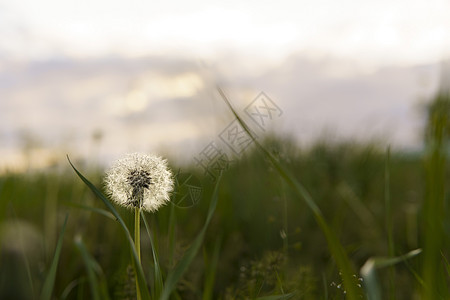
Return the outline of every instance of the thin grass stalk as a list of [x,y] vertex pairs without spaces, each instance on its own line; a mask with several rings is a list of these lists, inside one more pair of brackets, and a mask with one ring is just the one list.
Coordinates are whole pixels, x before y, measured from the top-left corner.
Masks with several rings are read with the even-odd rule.
[[[395,253],[394,243],[393,238],[393,219],[391,207],[390,186],[390,147],[389,145],[386,152],[385,167],[385,188],[384,192],[385,204],[385,228],[387,233],[388,241],[388,253],[390,257],[394,257]],[[389,273],[389,289],[390,299],[394,300],[396,299],[395,294],[395,265],[390,266],[388,271]]]
[[222,237],[220,235],[216,240],[213,251],[212,257],[210,259],[207,255],[207,252],[204,248],[204,255],[205,265],[208,266],[206,272],[205,276],[205,280],[202,297],[203,300],[208,300],[213,299],[214,282],[215,282],[217,267],[219,261],[219,257]]
[[115,218],[113,214],[106,210],[99,208],[73,202],[64,202],[65,205],[69,206],[86,210],[98,213],[111,219],[111,220],[115,220]]
[[[22,249],[21,253],[23,257],[27,275],[27,278],[30,286],[32,298],[35,299],[35,292],[31,271],[30,262],[27,255],[26,256],[25,241],[21,230],[18,230],[18,237],[21,249]],[[16,212],[13,205],[11,203],[11,208],[13,213],[15,225],[17,228],[18,224],[18,220]],[[0,192],[1,190],[1,184],[0,186]]]
[[[136,207],[134,212],[135,216],[134,230],[134,234],[135,240],[134,238],[134,243],[139,264],[141,264],[141,260],[140,241],[140,208]],[[139,282],[137,276],[137,271],[135,275],[136,280],[136,284],[137,300],[141,300],[140,290],[139,286]]]
[[285,182],[281,179],[281,197],[283,204],[283,212],[282,216],[283,220],[283,233],[281,237],[282,237],[283,241],[283,249],[286,259],[289,259],[289,241],[288,214],[288,200],[286,196],[285,186]]
[[267,296],[255,298],[255,300],[286,300],[291,298],[295,296],[295,293],[288,293],[290,294],[277,295]]
[[324,293],[323,299],[326,300],[328,300],[328,285],[325,273],[322,273],[322,281],[323,285]]
[[60,299],[65,300],[69,295],[75,288],[76,287],[80,284],[81,280],[80,279],[76,279],[72,281],[66,286],[66,287],[63,291],[61,295]]
[[174,261],[175,251],[176,227],[176,223],[175,204],[171,202],[169,221],[168,237],[169,241],[169,259],[168,257],[169,266],[173,266]]
[[58,204],[57,197],[59,184],[58,183],[59,177],[55,177],[48,180],[46,188],[46,194],[44,204],[44,226],[45,242],[45,246],[46,256],[50,255],[51,249],[55,248],[55,243],[57,235],[55,228],[57,228],[57,216]]
[[330,227],[327,223],[320,209],[304,186],[296,180],[294,176],[282,165],[278,162],[276,158],[258,142],[245,122],[241,118],[231,104],[227,97],[222,90],[218,88],[219,93],[237,120],[258,148],[270,161],[277,171],[294,190],[306,203],[312,212],[327,241],[331,253],[335,260],[337,265],[341,272],[346,291],[346,296],[348,300],[360,299],[356,290],[356,282],[353,276],[355,273],[351,265],[347,255],[341,243]]
[[196,255],[202,243],[207,229],[209,225],[215,211],[217,205],[218,199],[218,194],[219,184],[223,175],[221,171],[216,182],[211,199],[210,205],[208,211],[206,220],[200,232],[197,236],[192,244],[181,259],[174,268],[174,269],[170,271],[165,282],[164,289],[161,295],[160,300],[167,300],[175,289],[178,282],[186,271],[192,262]]
[[162,291],[163,289],[163,278],[161,269],[159,261],[158,251],[152,235],[147,221],[144,213],[141,209],[141,217],[144,223],[147,233],[148,234],[151,246],[153,255],[153,259],[154,269],[153,267],[154,275],[154,284],[152,290],[152,295],[153,299],[159,299]]
[[57,269],[62,248],[63,240],[64,235],[68,218],[68,214],[67,214],[64,222],[57,242],[55,251],[50,269],[47,275],[41,292],[40,299],[43,300],[50,300],[52,295],[55,281],[56,277]]
[[99,300],[100,298],[99,285],[95,274],[93,265],[92,264],[92,259],[88,253],[87,249],[82,241],[80,236],[75,237],[75,244],[77,248],[80,252],[82,256],[86,268],[91,294],[91,296],[93,300]]

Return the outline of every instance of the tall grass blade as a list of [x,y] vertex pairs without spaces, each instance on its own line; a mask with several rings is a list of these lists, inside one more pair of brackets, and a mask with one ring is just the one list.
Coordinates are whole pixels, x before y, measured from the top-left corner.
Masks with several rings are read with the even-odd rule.
[[369,227],[374,227],[378,225],[375,218],[373,214],[365,204],[355,193],[352,189],[347,182],[341,182],[337,188],[337,192],[343,200],[347,202],[348,206],[354,213],[355,217],[357,217],[364,226]]
[[159,299],[163,289],[163,277],[159,261],[158,253],[157,248],[154,242],[153,237],[151,233],[150,228],[146,219],[145,215],[143,211],[141,211],[141,216],[143,221],[145,225],[146,230],[149,237],[153,255],[154,271],[154,283],[152,291],[152,298],[155,299]]
[[172,266],[173,264],[175,252],[175,231],[176,223],[175,204],[171,202],[169,221],[168,237],[169,243],[169,258],[168,263],[169,261],[169,266]]
[[423,251],[420,249],[416,249],[409,252],[404,255],[396,257],[382,258],[378,258],[376,257],[368,259],[361,269],[361,274],[364,280],[364,284],[368,295],[368,300],[377,300],[382,299],[381,293],[376,276],[376,270],[382,268],[386,267],[390,267],[400,262],[402,262],[416,256]]
[[[27,275],[27,279],[28,279],[32,297],[35,299],[35,291],[32,276],[30,264],[28,257],[25,251],[25,241],[22,233],[19,229],[18,232],[17,238],[19,239],[22,250],[24,262],[25,267]],[[13,214],[16,226],[18,225],[17,220],[17,215],[13,205],[11,203],[11,207]],[[1,193],[1,184],[0,186],[0,195]]]
[[297,195],[305,201],[307,205],[313,213],[316,221],[319,225],[326,238],[331,253],[335,260],[337,265],[340,270],[347,294],[347,299],[351,300],[360,299],[357,292],[355,278],[351,275],[355,274],[345,251],[342,245],[326,221],[320,209],[314,201],[312,197],[303,185],[297,181],[295,177],[268,151],[258,142],[247,125],[237,113],[224,93],[220,88],[217,89],[227,105],[240,124],[258,148],[270,161],[282,178],[293,188]]
[[83,299],[84,295],[84,291],[86,280],[85,276],[84,278],[83,276],[80,281],[80,284],[78,285],[77,294],[77,299],[80,300],[85,300]]
[[40,297],[41,300],[50,300],[51,298],[54,286],[57,270],[59,259],[61,253],[64,235],[68,218],[68,214],[67,214],[60,233],[56,246],[55,252],[50,269],[46,277]]
[[[395,251],[393,237],[393,219],[391,207],[390,190],[390,147],[389,145],[386,152],[385,167],[385,191],[384,189],[385,195],[384,194],[385,202],[385,229],[387,233],[388,241],[388,255],[392,257],[395,255]],[[390,299],[395,300],[395,270],[392,264],[389,271],[389,281]]]
[[200,232],[190,247],[186,252],[182,258],[171,272],[169,273],[165,283],[164,289],[162,294],[160,300],[165,300],[169,299],[171,292],[175,289],[176,285],[188,268],[191,263],[195,257],[203,242],[204,236],[214,213],[217,205],[218,197],[218,190],[222,175],[222,172],[218,178],[214,188],[206,220],[204,225]]
[[329,298],[328,295],[328,285],[325,273],[322,273],[322,278],[324,294],[323,299],[327,300]]
[[67,156],[69,163],[73,169],[79,177],[91,190],[106,206],[114,216],[119,223],[128,240],[129,246],[131,250],[132,258],[132,262],[135,273],[136,272],[139,289],[141,296],[143,300],[150,300],[150,294],[146,282],[143,270],[138,258],[137,252],[134,243],[133,239],[126,225],[121,217],[117,211],[108,199],[87,179],[78,171]]
[[422,299],[437,299],[440,297],[448,300],[450,296],[450,289],[445,275],[444,266],[441,259],[441,252],[445,247],[449,247],[448,238],[445,233],[444,228],[445,220],[448,220],[448,202],[446,199],[446,187],[448,186],[446,170],[446,151],[448,151],[448,145],[450,138],[450,95],[449,91],[441,91],[437,96],[429,108],[429,116],[427,132],[427,143],[428,149],[425,161],[426,185],[426,196],[423,205],[423,235],[424,239],[423,250],[422,275],[425,285],[422,291]]
[[86,269],[91,292],[91,299],[97,300],[98,299],[110,299],[107,290],[104,277],[100,284],[95,273],[96,269],[100,275],[103,273],[98,265],[88,252],[85,245],[82,240],[80,236],[75,237],[75,244],[77,248],[80,252],[84,262]]
[[446,257],[445,257],[444,253],[441,252],[441,255],[444,262],[445,267],[447,274],[447,275],[450,279],[450,264]]
[[204,255],[205,257],[205,265],[208,266],[206,272],[205,276],[205,280],[202,299],[207,300],[213,299],[213,293],[214,285],[216,274],[217,267],[219,260],[220,249],[221,243],[221,237],[218,237],[215,243],[211,259],[207,257],[206,250]]

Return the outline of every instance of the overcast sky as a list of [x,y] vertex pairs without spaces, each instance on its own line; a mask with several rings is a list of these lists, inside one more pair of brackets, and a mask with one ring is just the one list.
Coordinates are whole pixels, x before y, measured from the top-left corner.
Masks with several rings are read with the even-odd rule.
[[1,0],[0,15],[2,36],[0,48],[4,57],[32,58],[51,57],[55,55],[86,56],[101,56],[113,54],[130,56],[156,54],[168,54],[214,58],[218,52],[233,50],[243,55],[254,55],[277,60],[294,51],[308,51],[312,56],[327,54],[356,58],[367,63],[427,63],[443,55],[450,47],[450,39],[448,39],[450,2],[445,0],[358,1],[354,0],[282,1],[193,1],[97,0],[93,1],[21,0]]
[[208,142],[215,139],[232,118],[226,113],[215,92],[216,84],[223,85],[241,110],[263,91],[284,110],[282,117],[273,124],[274,128],[297,137],[300,143],[305,143],[326,132],[337,137],[384,137],[386,141],[400,147],[414,147],[420,144],[420,129],[424,122],[419,106],[438,89],[441,61],[449,55],[450,1],[329,1],[228,1],[223,3],[208,1],[105,1],[50,1],[0,0],[0,165],[20,164],[22,144],[31,135],[42,146],[38,155],[71,146],[81,157],[93,151],[92,133],[99,130],[104,133],[99,156],[112,158],[132,150],[169,150],[175,157],[192,157]]

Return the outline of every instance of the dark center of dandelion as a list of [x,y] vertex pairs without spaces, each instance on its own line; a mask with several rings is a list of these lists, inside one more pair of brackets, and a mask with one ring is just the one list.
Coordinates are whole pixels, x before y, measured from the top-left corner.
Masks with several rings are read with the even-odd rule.
[[143,203],[143,198],[145,189],[149,189],[151,183],[152,185],[151,178],[149,172],[142,170],[132,170],[127,178],[127,182],[129,183],[132,188],[131,194],[128,200],[128,204],[135,207],[142,207]]

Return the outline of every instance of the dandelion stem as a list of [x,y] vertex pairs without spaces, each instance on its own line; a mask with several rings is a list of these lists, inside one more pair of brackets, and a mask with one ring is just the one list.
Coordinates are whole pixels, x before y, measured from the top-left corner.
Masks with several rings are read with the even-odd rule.
[[[135,229],[134,227],[135,233],[135,237],[134,241],[138,259],[138,263],[141,264],[141,260],[140,241],[140,207],[135,207]],[[140,290],[139,285],[137,278],[137,273],[136,276],[136,283],[137,299],[140,300],[141,298]]]

